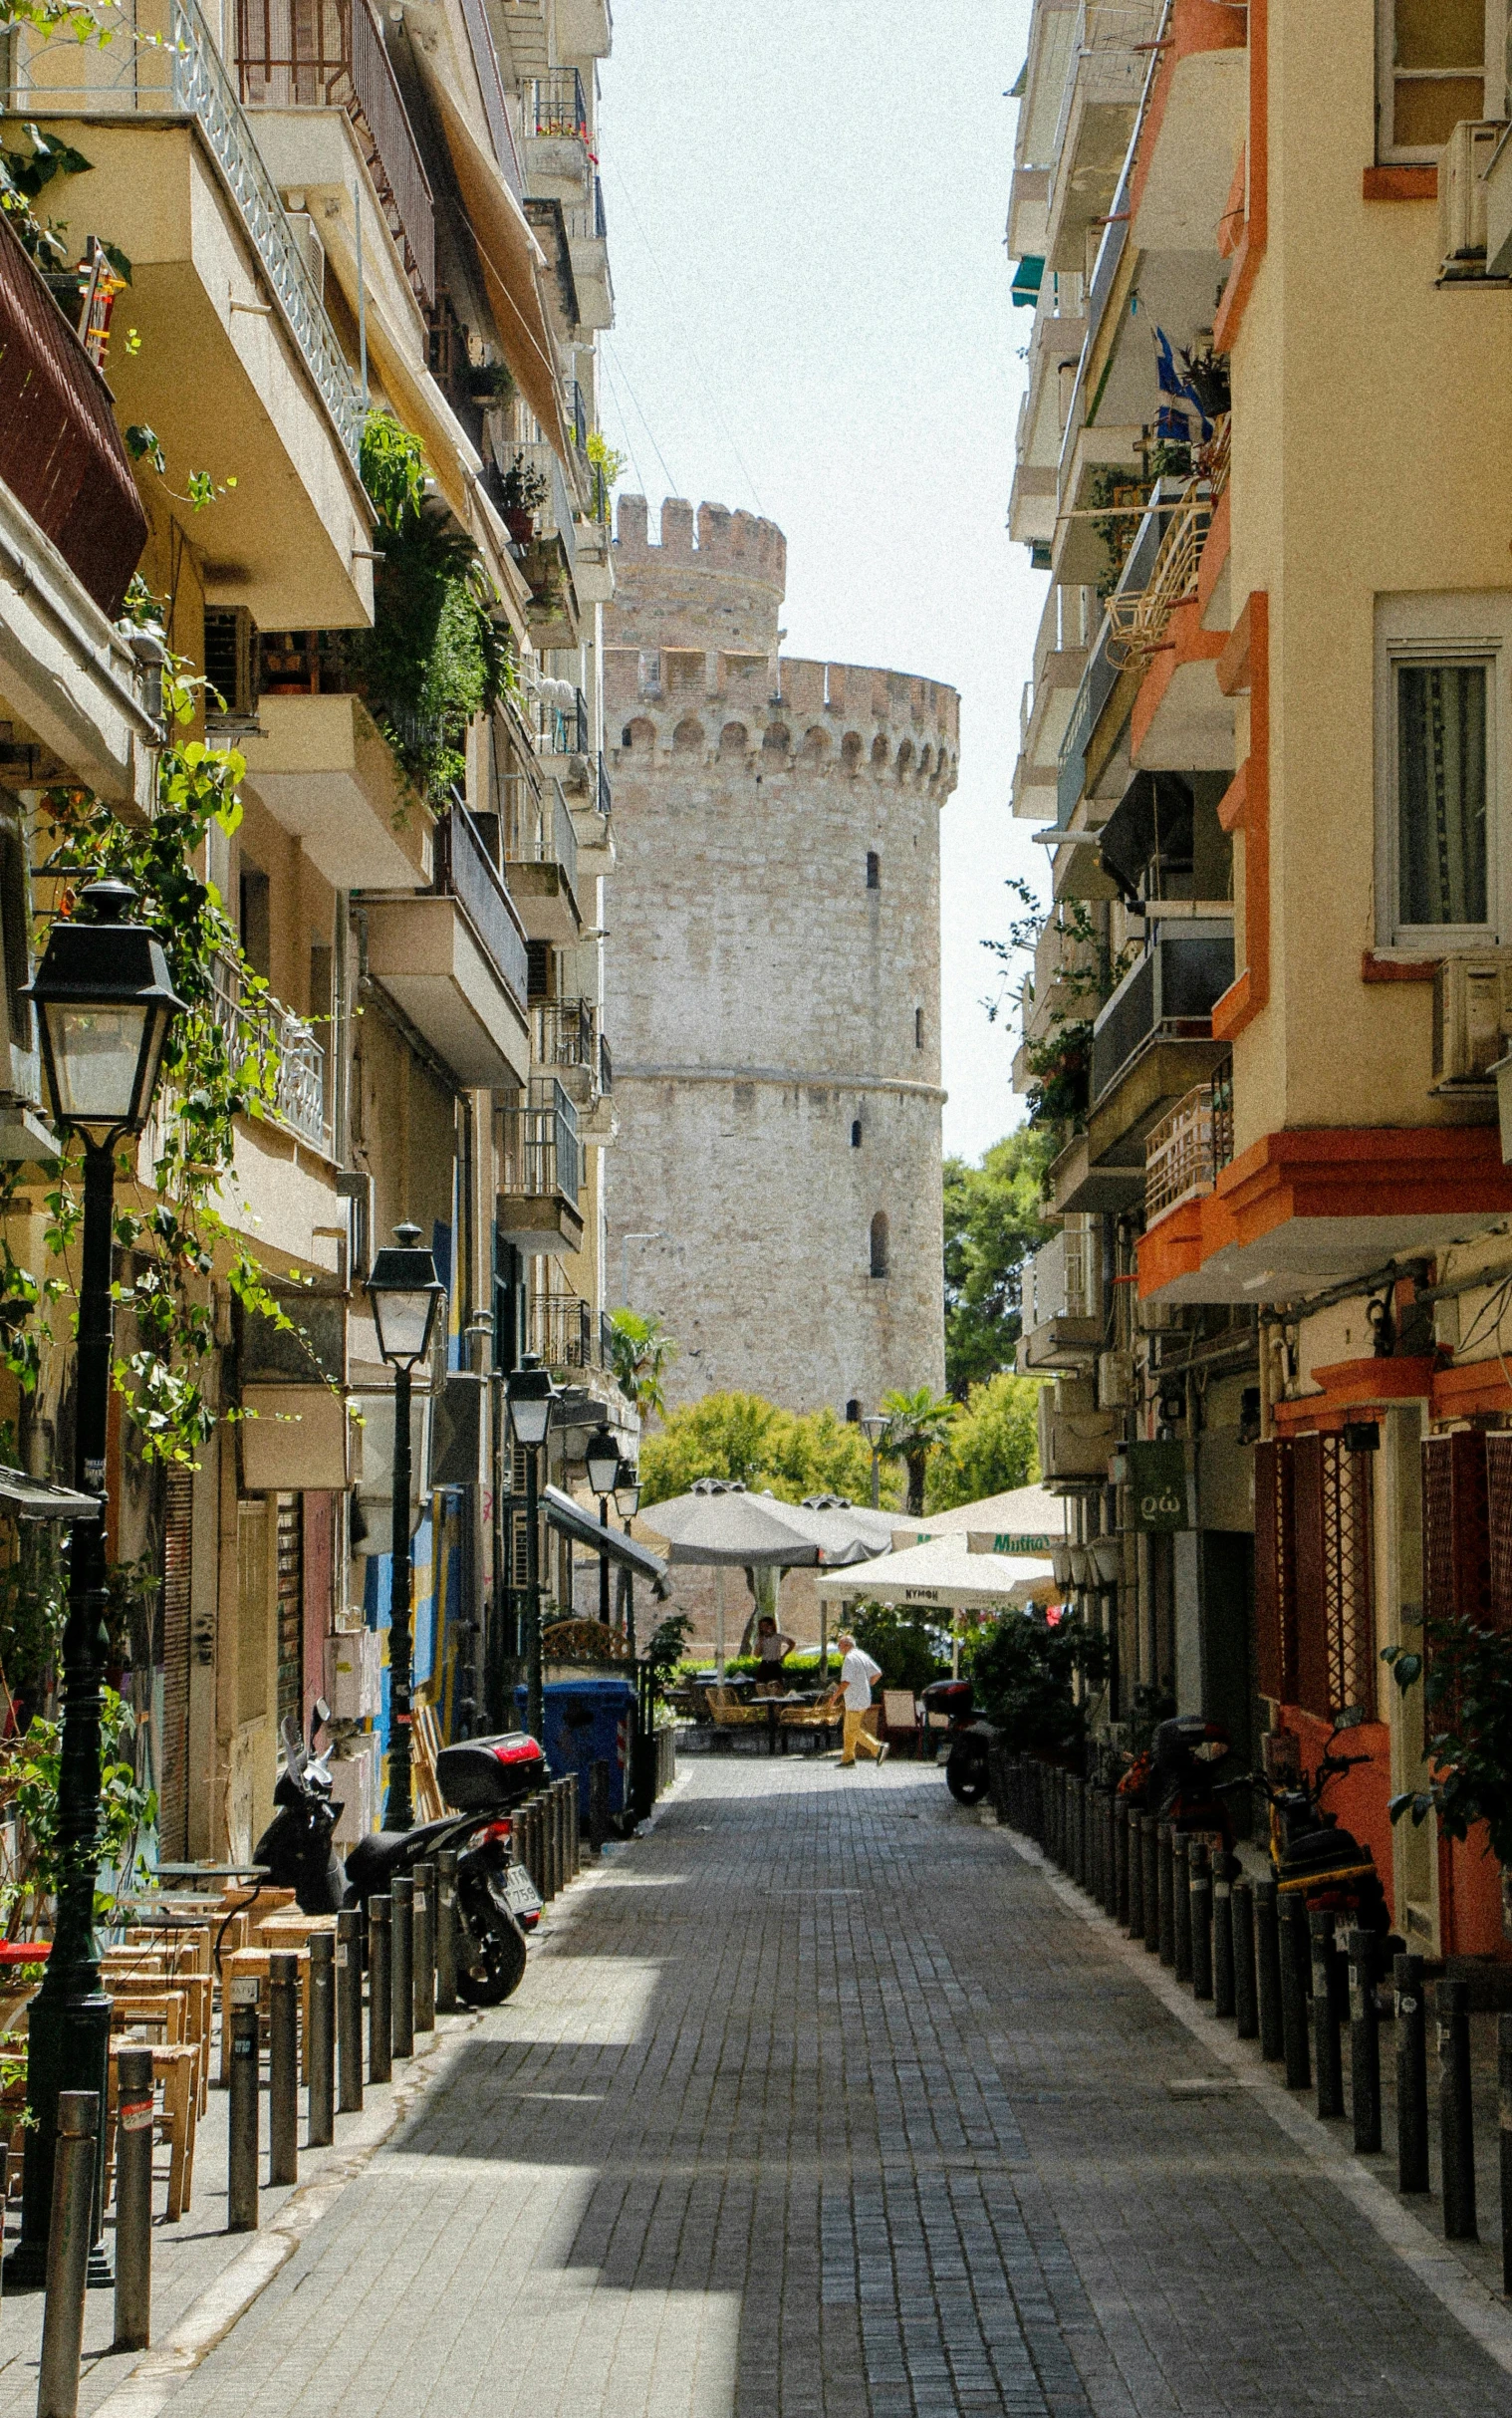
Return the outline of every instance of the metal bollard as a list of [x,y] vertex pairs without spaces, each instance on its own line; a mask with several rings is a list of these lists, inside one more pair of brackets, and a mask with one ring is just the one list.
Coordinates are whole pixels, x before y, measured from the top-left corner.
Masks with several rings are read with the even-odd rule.
[[339,2112],[359,2112],[364,2102],[362,2020],[362,1922],[358,1909],[346,1909],[338,1914],[335,1948],[336,2014],[339,2054]]
[[582,1869],[581,1804],[581,1788],[576,1774],[569,1785],[567,1799],[570,1877],[576,1880]]
[[601,1856],[609,1835],[609,1796],[610,1768],[607,1759],[599,1758],[590,1767],[589,1810],[589,1842],[591,1855],[597,1859]]
[[457,1850],[441,1849],[435,1858],[436,1870],[435,1966],[436,1980],[435,2004],[438,2012],[455,2013],[458,2007],[457,1986]]
[[123,2045],[119,2053],[119,2091],[115,2194],[116,2208],[115,2351],[145,2349],[150,2343],[152,2171],[154,2100],[153,2052],[150,2046]]
[[376,2083],[387,2082],[392,2076],[392,1906],[388,1895],[371,1897],[368,1902],[369,2081]]
[[1495,2026],[1495,2083],[1497,2087],[1497,2160],[1500,2164],[1500,2185],[1502,2189],[1502,2292],[1512,2292],[1512,2015],[1498,2015]]
[[1471,2080],[1468,1984],[1462,1981],[1442,1981],[1435,1987],[1439,2074],[1438,2089],[1444,2237],[1452,2241],[1478,2240]]
[[1393,1968],[1396,2005],[1396,2076],[1398,2191],[1404,2194],[1428,2192],[1429,2179],[1425,2013],[1421,1957],[1410,1954],[1396,1956]]
[[1378,2003],[1373,1976],[1375,1941],[1373,1933],[1353,1928],[1348,1937],[1350,1990],[1351,2091],[1354,2148],[1358,2155],[1379,2152],[1382,2145],[1382,2107]]
[[1258,2039],[1259,2026],[1253,1887],[1247,1879],[1241,1878],[1233,1884],[1231,1906],[1236,2036],[1241,2039]]
[[1142,1941],[1144,1933],[1143,1900],[1142,1816],[1130,1805],[1126,1810],[1127,1870],[1129,1897],[1127,1927],[1129,1939]]
[[1200,2002],[1211,2002],[1213,1995],[1212,1919],[1212,1887],[1209,1850],[1202,1841],[1194,1839],[1189,1844],[1191,1958],[1193,1997]]
[[1160,1941],[1159,1853],[1158,1832],[1159,1826],[1155,1816],[1146,1813],[1140,1817],[1142,1884],[1142,1903],[1144,1923],[1144,1945],[1148,1953],[1158,1953]]
[[259,2018],[256,1981],[238,1978],[232,1984],[228,2126],[228,2232],[257,2231],[259,2220],[259,2139],[260,2133]]
[[1118,1799],[1112,1791],[1106,1791],[1104,1801],[1104,1911],[1110,1920],[1116,1922],[1120,1920],[1120,1881]]
[[1085,1888],[1086,1874],[1086,1807],[1085,1782],[1074,1774],[1070,1778],[1068,1788],[1071,1820],[1069,1874],[1074,1884]]
[[1115,1903],[1112,1910],[1119,1925],[1127,1932],[1134,1928],[1132,1913],[1132,1876],[1130,1810],[1127,1798],[1116,1794],[1113,1801],[1114,1810]]
[[391,1913],[391,2045],[394,2058],[409,2058],[414,2052],[414,1948],[413,1915],[414,1883],[411,1876],[396,1876],[390,1881]]
[[1254,1886],[1254,1903],[1256,1940],[1258,2034],[1262,2057],[1268,2061],[1280,2061],[1285,2050],[1279,1952],[1279,1891],[1276,1879],[1264,1876]]
[[1311,2062],[1308,2032],[1307,1988],[1310,1954],[1305,1902],[1298,1892],[1282,1896],[1278,1909],[1282,2027],[1287,2087],[1306,2088],[1311,2081]]
[[298,2179],[299,2006],[299,1972],[297,1956],[286,1951],[270,1955],[269,2095],[270,2137],[269,2186],[294,2184]]
[[1158,1856],[1157,1869],[1157,1950],[1161,1966],[1173,1967],[1175,1962],[1175,1938],[1173,1828],[1169,1822],[1160,1821],[1157,1827]]
[[336,2079],[335,1938],[329,1933],[312,1933],[307,1944],[310,1961],[310,2033],[308,2047],[308,2145],[313,2148],[332,2145],[335,2137]]
[[417,2032],[433,2032],[435,2027],[436,1968],[436,1866],[427,1859],[414,1866],[414,2027]]
[[1345,2112],[1340,2038],[1333,1980],[1335,1918],[1330,1910],[1311,1911],[1308,1918],[1312,1980],[1313,2039],[1316,2073],[1316,2106],[1320,2119],[1342,2117]]
[[568,1782],[559,1779],[554,1786],[554,1810],[553,1833],[558,1895],[564,1890],[570,1878],[567,1860],[567,1806]]
[[1225,1872],[1224,1878],[1214,1873],[1212,1884],[1212,1957],[1213,2013],[1220,2018],[1233,2019],[1236,2010],[1236,1982],[1233,1923],[1232,1882]]
[[1189,1869],[1188,1858],[1190,1842],[1185,1834],[1177,1832],[1172,1841],[1172,1868],[1174,1947],[1174,1977],[1178,1984],[1190,1985],[1192,1977],[1192,1942]]
[[96,2092],[62,2092],[58,2101],[57,2132],[37,2409],[38,2418],[74,2418],[78,2407],[88,2266],[91,2243],[100,2098]]

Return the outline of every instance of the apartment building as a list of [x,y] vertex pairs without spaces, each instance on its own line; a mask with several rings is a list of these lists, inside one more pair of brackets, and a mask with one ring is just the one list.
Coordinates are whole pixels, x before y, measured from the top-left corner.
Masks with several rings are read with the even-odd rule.
[[[603,1156],[614,1136],[599,887],[615,856],[602,738],[602,611],[613,592],[609,484],[597,453],[599,336],[614,314],[600,168],[598,66],[612,43],[608,0],[325,0],[312,12],[275,0],[130,0],[107,45],[18,25],[0,42],[7,149],[68,163],[46,197],[69,258],[49,279],[6,250],[6,325],[68,365],[60,402],[83,490],[61,531],[14,422],[0,439],[0,540],[45,570],[4,603],[4,921],[14,1056],[3,1148],[22,1159],[50,1148],[16,988],[25,973],[27,847],[46,784],[65,776],[139,814],[153,799],[152,652],[116,625],[127,577],[139,568],[169,650],[206,677],[203,736],[246,758],[238,828],[213,834],[202,866],[237,921],[244,966],[228,957],[217,1010],[235,1047],[258,1023],[244,968],[273,995],[279,1074],[265,1116],[241,1119],[214,1291],[220,1424],[193,1471],[140,1468],[127,1425],[115,1456],[113,1551],[165,1572],[148,1671],[136,1673],[167,1855],[246,1854],[271,1804],[279,1723],[325,1693],[337,1708],[347,1836],[376,1818],[385,1743],[393,1400],[362,1284],[375,1250],[402,1218],[419,1224],[447,1286],[447,1318],[416,1414],[414,1674],[451,1732],[505,1721],[523,1575],[522,1480],[503,1428],[501,1376],[535,1350],[562,1384],[550,1474],[570,1485],[592,1427],[635,1422],[606,1369]],[[396,529],[374,503],[374,431],[421,443],[423,492]],[[233,1307],[224,1262],[248,1243],[286,1298],[297,1334]],[[548,1591],[570,1601],[570,1546],[556,1537]]]
[[1508,535],[1494,498],[1507,439],[1512,212],[1504,6],[1193,0],[1036,4],[1021,102],[1010,222],[1016,300],[1034,311],[1012,523],[1051,578],[1024,714],[1013,807],[1041,825],[1053,902],[1025,993],[1017,1080],[1062,1144],[1050,1175],[1060,1233],[1036,1266],[1021,1361],[1053,1376],[1041,1409],[1046,1479],[1077,1501],[1077,1583],[1117,1646],[1107,1719],[1127,1726],[1160,1694],[1228,1723],[1243,1748],[1313,1764],[1339,1711],[1363,1709],[1351,1750],[1369,1757],[1328,1800],[1372,1847],[1408,1945],[1436,1953],[1505,1953],[1491,1859],[1388,1820],[1387,1799],[1422,1772],[1423,1703],[1391,1687],[1380,1650],[1420,1645],[1424,1610],[1506,1617],[1512,1413],[1504,1333],[1512,1189],[1496,1095],[1509,1035]]

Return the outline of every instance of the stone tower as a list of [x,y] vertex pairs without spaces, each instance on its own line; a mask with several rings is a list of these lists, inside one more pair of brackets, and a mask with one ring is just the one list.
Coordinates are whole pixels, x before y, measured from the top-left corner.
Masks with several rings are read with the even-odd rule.
[[619,1140],[608,1169],[610,1296],[658,1315],[682,1347],[667,1388],[670,1402],[728,1388],[756,1391],[791,1409],[873,1410],[885,1390],[943,1384],[940,1167],[938,810],[956,783],[959,699],[951,688],[903,673],[779,657],[786,540],[772,522],[702,504],[663,503],[659,545],[648,544],[645,500],[628,496],[619,506],[615,605],[606,611],[604,727],[611,758],[619,866],[609,886],[606,1025],[613,1047]]

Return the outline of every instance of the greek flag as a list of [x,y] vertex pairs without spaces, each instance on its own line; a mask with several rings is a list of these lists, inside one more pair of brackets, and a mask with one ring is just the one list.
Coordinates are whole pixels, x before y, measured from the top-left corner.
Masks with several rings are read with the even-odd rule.
[[1155,327],[1154,335],[1160,403],[1156,418],[1156,436],[1163,440],[1183,443],[1205,441],[1212,433],[1212,425],[1197,396],[1178,368],[1170,341],[1163,329]]

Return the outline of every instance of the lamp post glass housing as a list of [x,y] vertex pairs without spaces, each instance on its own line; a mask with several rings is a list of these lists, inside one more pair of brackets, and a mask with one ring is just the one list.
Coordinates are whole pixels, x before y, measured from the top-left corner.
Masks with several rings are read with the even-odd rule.
[[[103,880],[83,890],[80,916],[56,923],[30,990],[39,1018],[41,1048],[54,1122],[64,1134],[78,1133],[85,1143],[74,1471],[76,1488],[99,1497],[99,1515],[77,1523],[70,1555],[68,1612],[62,1640],[63,1708],[56,1834],[61,1871],[52,1952],[30,2015],[22,2239],[11,2271],[18,2282],[43,2281],[50,2226],[60,2093],[94,2091],[105,2107],[112,2002],[103,1992],[93,1913],[99,1865],[103,1670],[107,1647],[106,1457],[114,1330],[112,1283],[116,1144],[140,1132],[149,1116],[165,1045],[181,1003],[172,990],[162,945],[146,928],[124,921],[136,895],[125,883]],[[99,2127],[96,2176],[103,2179],[106,2127]]]
[[540,1599],[539,1478],[538,1455],[548,1436],[555,1393],[550,1374],[535,1354],[526,1354],[506,1382],[505,1395],[513,1432],[526,1457],[527,1623],[527,1725],[531,1735],[540,1740],[544,1729],[544,1666]]
[[[599,1499],[601,1529],[607,1532],[610,1524],[610,1498],[619,1476],[620,1464],[618,1443],[612,1431],[603,1424],[590,1435],[585,1457],[589,1485]],[[601,1550],[599,1558],[599,1619],[607,1628],[611,1621],[611,1593],[609,1555]]]
[[379,1353],[395,1371],[392,1475],[391,1585],[389,1648],[390,1689],[389,1773],[383,1820],[387,1829],[404,1830],[412,1825],[410,1730],[412,1567],[410,1527],[411,1441],[411,1376],[414,1365],[429,1352],[435,1321],[446,1296],[431,1251],[421,1246],[421,1229],[410,1222],[394,1227],[394,1244],[378,1252],[368,1282]]
[[628,1528],[638,1508],[640,1493],[640,1482],[637,1469],[634,1464],[622,1463],[620,1476],[615,1486],[616,1505]]

